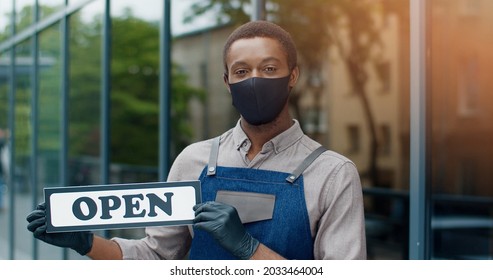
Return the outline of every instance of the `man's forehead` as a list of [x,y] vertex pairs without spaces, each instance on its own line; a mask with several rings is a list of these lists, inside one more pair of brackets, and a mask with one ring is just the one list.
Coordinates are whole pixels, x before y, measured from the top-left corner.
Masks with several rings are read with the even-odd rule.
[[244,46],[262,44],[269,45],[273,47],[277,47],[282,48],[280,43],[277,39],[268,37],[261,37],[259,36],[257,37],[241,38],[233,42],[230,47],[230,50],[234,48],[236,46]]
[[281,60],[287,59],[286,53],[279,42],[275,39],[267,37],[256,37],[252,38],[243,38],[233,42],[228,51],[227,60],[239,57],[262,57],[262,60],[267,59],[274,59]]

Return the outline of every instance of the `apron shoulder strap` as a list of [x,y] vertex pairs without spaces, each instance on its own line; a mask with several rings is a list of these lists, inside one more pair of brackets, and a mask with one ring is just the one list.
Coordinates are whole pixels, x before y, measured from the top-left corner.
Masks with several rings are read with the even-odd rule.
[[[324,146],[320,146],[304,159],[302,163],[285,179],[290,183],[293,183],[314,160],[320,155],[327,150]],[[216,173],[217,161],[219,149],[220,141],[220,137],[217,137],[212,140],[211,150],[208,165],[207,172],[207,176],[214,176]]]
[[207,172],[207,176],[214,176],[216,173],[217,161],[219,149],[220,139],[220,137],[213,138],[212,145],[209,160]]
[[293,183],[314,160],[320,155],[327,150],[327,149],[322,146],[321,146],[315,150],[303,160],[303,161],[286,179],[289,183]]

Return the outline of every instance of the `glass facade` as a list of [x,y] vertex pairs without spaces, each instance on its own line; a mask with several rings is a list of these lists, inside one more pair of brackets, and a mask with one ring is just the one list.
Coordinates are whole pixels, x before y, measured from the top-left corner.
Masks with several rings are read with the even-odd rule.
[[493,165],[493,127],[492,120],[493,98],[491,94],[493,84],[488,74],[493,70],[493,56],[488,46],[493,43],[493,21],[488,15],[493,9],[493,3],[489,1],[434,1],[430,8],[430,33],[429,46],[431,54],[430,68],[428,73],[431,109],[429,123],[431,131],[430,145],[432,208],[431,230],[432,258],[482,259],[493,259],[493,190],[489,184],[493,179],[492,169]]
[[[368,259],[413,259],[413,238],[416,231],[424,236],[423,259],[493,259],[493,192],[489,186],[493,154],[492,99],[489,94],[492,85],[488,77],[492,59],[488,47],[493,40],[490,16],[493,6],[490,0],[420,1],[418,17],[410,11],[417,2],[396,0],[362,1],[284,1],[266,0],[264,13],[255,15],[277,23],[290,31],[298,47],[301,78],[291,95],[290,110],[307,134],[328,148],[346,156],[355,162],[362,180],[365,206]],[[25,216],[41,200],[44,187],[157,181],[164,165],[158,150],[163,141],[169,144],[170,162],[187,144],[215,136],[232,127],[239,120],[223,81],[222,46],[234,27],[252,18],[252,1],[238,1],[236,6],[218,3],[207,9],[209,1],[114,1],[92,0],[67,1],[55,0],[23,1],[13,0],[0,3],[0,147],[9,166],[0,172],[0,259],[85,259],[74,253],[35,241],[25,227]],[[412,21],[423,21],[425,29],[419,34],[425,43],[426,61],[419,70],[425,74],[423,120],[413,111],[412,72]],[[167,111],[161,104],[163,85],[163,38],[166,4],[170,3],[173,25],[170,82],[170,133],[163,140],[160,113]],[[422,128],[426,131],[424,159],[420,166],[425,170],[424,195],[415,200],[411,194],[415,191],[412,147]],[[143,229],[99,231],[101,235],[137,238],[144,236]],[[417,229],[410,217],[425,208],[423,222]]]

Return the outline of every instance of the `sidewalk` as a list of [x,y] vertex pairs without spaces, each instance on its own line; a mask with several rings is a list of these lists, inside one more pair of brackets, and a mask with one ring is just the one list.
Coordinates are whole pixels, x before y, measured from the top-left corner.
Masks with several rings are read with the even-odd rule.
[[[32,210],[32,199],[30,195],[20,193],[15,195],[14,201],[15,211],[15,217],[13,221],[11,221],[10,213],[11,209],[9,203],[9,193],[7,192],[3,198],[4,200],[4,208],[0,212],[0,260],[6,260],[10,259],[10,248],[9,243],[11,239],[10,234],[11,225],[13,226],[14,232],[14,260],[33,260],[33,248],[35,240],[32,235],[32,233],[27,230],[27,224],[26,217]],[[38,250],[38,259],[49,260],[63,260],[63,249],[45,243],[40,241],[36,241]],[[72,250],[68,250],[69,259],[80,260],[88,259],[89,258],[81,256]]]

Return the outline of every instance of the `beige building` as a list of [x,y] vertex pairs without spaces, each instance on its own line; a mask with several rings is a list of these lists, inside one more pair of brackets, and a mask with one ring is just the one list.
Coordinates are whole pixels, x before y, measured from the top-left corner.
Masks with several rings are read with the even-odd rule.
[[[375,47],[373,57],[364,65],[368,78],[363,92],[368,102],[375,128],[377,144],[376,163],[378,174],[378,182],[371,183],[368,179],[370,166],[371,144],[370,130],[367,116],[364,110],[362,97],[353,88],[345,60],[341,56],[339,50],[335,47],[329,50],[329,57],[326,65],[328,92],[324,96],[324,104],[327,115],[327,126],[330,127],[328,144],[330,148],[347,156],[354,161],[361,173],[364,186],[384,187],[400,189],[408,189],[408,170],[402,167],[408,167],[409,156],[407,151],[410,147],[407,140],[409,133],[409,97],[408,70],[403,68],[408,66],[407,61],[401,58],[409,56],[408,50],[403,46],[409,42],[405,39],[398,18],[392,14],[378,20],[382,46]],[[386,76],[379,76],[377,69],[384,72]]]

